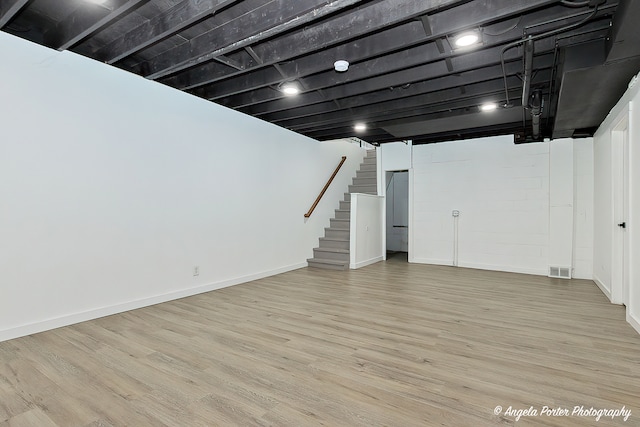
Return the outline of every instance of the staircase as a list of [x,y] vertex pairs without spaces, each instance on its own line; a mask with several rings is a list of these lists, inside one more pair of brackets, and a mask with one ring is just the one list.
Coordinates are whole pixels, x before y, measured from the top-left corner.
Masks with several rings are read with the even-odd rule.
[[309,267],[339,270],[348,270],[350,262],[350,221],[351,193],[377,194],[376,165],[376,150],[368,150],[366,156],[360,166],[352,183],[349,187],[349,192],[344,194],[344,200],[340,201],[339,208],[335,210],[335,216],[330,221],[330,227],[325,228],[325,235],[319,239],[319,247],[313,249],[314,257],[307,260]]

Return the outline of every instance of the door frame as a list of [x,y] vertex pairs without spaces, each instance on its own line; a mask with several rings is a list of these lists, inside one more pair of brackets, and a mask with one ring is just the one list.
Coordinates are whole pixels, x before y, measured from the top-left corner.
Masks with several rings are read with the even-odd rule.
[[[612,193],[613,227],[612,239],[611,302],[627,306],[629,301],[630,275],[629,242],[629,182],[629,109],[625,108],[617,117],[611,132],[612,166]],[[617,225],[623,222],[627,223],[627,229]]]
[[387,242],[387,219],[386,212],[388,200],[387,197],[387,184],[386,179],[389,173],[392,177],[394,173],[404,172],[408,172],[408,198],[407,205],[408,212],[407,225],[408,240],[409,238],[408,247],[408,255],[411,251],[410,243],[411,227],[411,174],[410,169],[399,169],[395,170],[387,170],[383,171],[383,176],[382,189],[384,197],[383,224],[384,225],[383,238],[384,259],[386,260]]

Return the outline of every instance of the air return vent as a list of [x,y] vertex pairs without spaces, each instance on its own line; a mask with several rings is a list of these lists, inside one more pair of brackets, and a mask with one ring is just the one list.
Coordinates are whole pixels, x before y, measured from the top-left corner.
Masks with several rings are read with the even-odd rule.
[[571,268],[567,267],[550,266],[549,269],[549,277],[555,278],[570,279],[571,277]]

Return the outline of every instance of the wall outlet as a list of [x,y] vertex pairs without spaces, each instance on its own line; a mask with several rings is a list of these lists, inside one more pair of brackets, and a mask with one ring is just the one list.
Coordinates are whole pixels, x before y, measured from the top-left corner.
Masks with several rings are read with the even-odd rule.
[[199,266],[194,266],[193,271],[193,276],[199,276]]

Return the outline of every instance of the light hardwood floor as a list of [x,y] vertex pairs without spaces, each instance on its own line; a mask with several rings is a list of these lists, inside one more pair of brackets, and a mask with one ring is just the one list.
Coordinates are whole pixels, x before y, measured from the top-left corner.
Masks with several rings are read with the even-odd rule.
[[[356,271],[337,272],[307,268],[229,288],[0,343],[0,426],[317,426],[481,426],[504,425],[579,426],[640,426],[640,337],[624,320],[624,308],[611,305],[592,282],[435,266],[409,264],[397,257]],[[522,417],[516,424],[514,416],[494,415],[495,406],[515,409],[569,408],[631,409],[629,420],[588,417]]]

